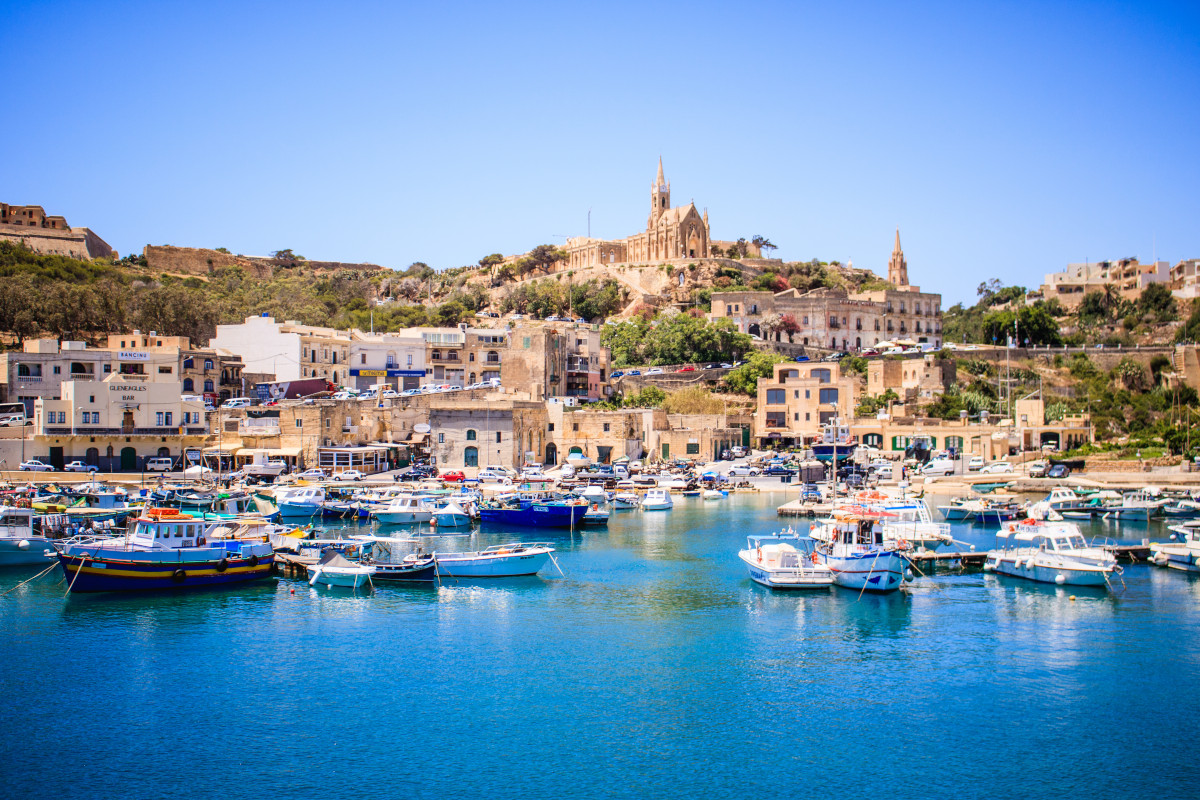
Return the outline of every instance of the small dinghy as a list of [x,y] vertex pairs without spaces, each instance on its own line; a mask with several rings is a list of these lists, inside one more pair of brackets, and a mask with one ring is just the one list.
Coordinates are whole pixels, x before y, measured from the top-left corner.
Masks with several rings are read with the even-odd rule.
[[369,582],[372,572],[372,567],[349,561],[335,550],[330,550],[324,554],[318,563],[314,565],[308,565],[307,570],[310,576],[309,585],[323,584],[331,587],[335,586],[350,588],[357,588]]

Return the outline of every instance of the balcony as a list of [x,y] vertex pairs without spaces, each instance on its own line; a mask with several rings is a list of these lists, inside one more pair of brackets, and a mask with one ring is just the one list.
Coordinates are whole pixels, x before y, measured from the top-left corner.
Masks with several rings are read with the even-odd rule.
[[835,330],[840,329],[841,326],[839,322],[831,319],[828,326],[830,330]]
[[457,364],[461,362],[458,352],[452,352],[448,353],[439,353],[431,356],[430,361],[436,364]]

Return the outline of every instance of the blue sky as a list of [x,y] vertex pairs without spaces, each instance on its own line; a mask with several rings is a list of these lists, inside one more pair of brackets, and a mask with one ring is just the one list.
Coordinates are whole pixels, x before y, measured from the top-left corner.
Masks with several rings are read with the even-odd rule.
[[661,153],[676,205],[692,200],[709,210],[714,238],[767,235],[786,259],[837,259],[884,273],[896,226],[900,227],[912,281],[954,300],[973,300],[977,283],[991,277],[1031,286],[1072,260],[1200,257],[1200,6],[1181,3],[510,3],[5,3],[0,3],[0,46],[8,72],[0,201],[37,204],[93,229],[124,254],[151,244],[218,247],[253,255],[287,247],[316,260],[369,261],[400,269],[419,259],[441,269],[586,233],[589,207],[593,236],[622,237],[644,228],[650,183]]

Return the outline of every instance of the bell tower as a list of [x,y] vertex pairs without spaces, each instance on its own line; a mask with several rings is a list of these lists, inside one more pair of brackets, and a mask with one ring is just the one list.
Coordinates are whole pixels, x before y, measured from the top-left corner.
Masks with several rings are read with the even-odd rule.
[[660,156],[656,178],[652,184],[651,197],[651,208],[647,226],[648,230],[656,224],[659,218],[670,207],[670,184],[665,180],[661,156]]
[[898,288],[909,285],[907,271],[907,264],[901,246],[899,232],[897,228],[896,234],[894,248],[889,261],[888,270],[888,281]]

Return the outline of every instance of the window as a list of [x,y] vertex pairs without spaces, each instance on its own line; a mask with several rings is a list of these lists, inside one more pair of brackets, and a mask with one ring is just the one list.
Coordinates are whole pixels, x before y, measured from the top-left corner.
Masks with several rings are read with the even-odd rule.
[[61,372],[61,366],[59,365],[54,365],[53,368],[53,374],[57,375],[62,373]]
[[183,382],[183,390],[186,392],[190,392],[194,391],[194,382],[192,378],[185,378]]
[[475,360],[475,353],[471,352],[468,357],[468,361],[470,362],[474,362]]
[[466,441],[473,441],[477,440],[477,432],[471,428],[466,431]]
[[780,411],[771,411],[766,413],[766,426],[769,428],[777,428],[786,427],[786,412]]
[[109,363],[107,363],[103,365],[103,372],[106,373],[111,373],[112,369],[112,365]]
[[815,369],[810,372],[810,377],[817,380],[820,383],[829,383],[831,380],[831,370],[821,368],[823,369]]
[[163,412],[156,412],[156,426],[161,427],[164,425],[164,416]]
[[164,412],[164,424],[167,426],[173,426],[173,412]]
[[573,429],[574,432],[578,432],[579,428],[579,424],[577,423],[572,423]]
[[96,396],[92,395],[90,396],[89,397],[89,402],[91,403],[95,403],[95,397]]
[[699,454],[699,443],[690,442],[686,444],[686,454],[691,455],[695,455]]
[[523,338],[523,345],[524,349],[529,349],[531,344],[531,338],[527,336]]
[[204,369],[209,370],[213,369],[213,359],[204,359]]
[[797,389],[798,390],[794,390],[794,399],[799,399],[799,390]]
[[794,421],[798,422],[799,420],[799,412],[795,412],[794,415]]
[[502,432],[498,431],[497,431],[495,435],[496,439],[496,443],[499,444],[502,442]]
[[366,363],[366,355],[367,354],[364,353],[360,354],[360,365],[365,365]]
[[331,420],[327,419],[325,421],[325,426],[328,430],[331,426]]
[[182,366],[185,369],[192,369],[194,366],[194,362],[193,358],[189,357],[184,359]]
[[809,389],[805,389],[805,399],[811,399],[811,393]]
[[204,390],[206,393],[210,393],[214,392],[214,382],[210,379],[206,379],[204,383]]
[[300,418],[296,418],[295,421],[295,427],[298,428],[302,428],[303,426],[303,420]]
[[604,423],[603,426],[603,431],[605,432],[609,432],[610,430],[610,423]]
[[768,389],[766,393],[766,402],[770,405],[781,405],[786,403],[786,392],[782,389]]
[[438,437],[438,442],[440,443],[444,443],[445,441],[445,434],[441,432],[439,432]]
[[555,424],[551,422],[552,423],[548,423],[548,431],[552,433],[555,429]]
[[158,368],[158,374],[170,374],[174,371],[171,366],[164,366],[160,365]]
[[819,402],[822,404],[837,404],[838,400],[838,390],[835,388],[822,388],[819,393]]

